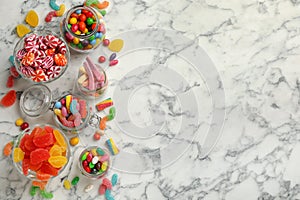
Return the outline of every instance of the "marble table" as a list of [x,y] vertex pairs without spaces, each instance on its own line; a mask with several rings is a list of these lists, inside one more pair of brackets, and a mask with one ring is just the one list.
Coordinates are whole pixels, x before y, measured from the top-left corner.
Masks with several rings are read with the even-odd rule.
[[[107,125],[106,133],[115,140],[121,153],[112,157],[112,167],[107,175],[109,179],[115,172],[119,177],[119,183],[111,190],[115,199],[147,199],[151,200],[176,199],[202,199],[209,200],[222,199],[235,200],[262,199],[266,200],[281,199],[300,199],[300,171],[298,167],[300,163],[299,122],[300,111],[298,110],[300,93],[299,73],[300,49],[299,25],[300,0],[277,0],[224,1],[216,0],[190,1],[186,0],[162,1],[116,1],[111,1],[105,19],[107,26],[107,39],[122,38],[125,42],[124,49],[118,54],[119,64],[114,67],[103,66],[109,78],[109,87],[101,99],[89,100],[92,105],[105,98],[112,97],[117,110],[116,118]],[[15,30],[16,25],[24,22],[26,13],[31,9],[36,10],[40,17],[40,25],[35,29],[50,29],[58,33],[60,18],[56,18],[50,23],[46,24],[43,20],[50,9],[47,1],[23,0],[1,0],[0,57],[1,62],[0,85],[1,97],[8,90],[5,85],[10,65],[8,60],[18,39]],[[89,180],[81,175],[78,168],[78,154],[85,145],[104,145],[105,138],[95,142],[92,138],[95,129],[88,127],[80,133],[80,144],[72,148],[72,157],[66,169],[60,176],[52,179],[46,189],[54,193],[54,199],[105,199],[97,193],[101,180]],[[0,155],[0,199],[39,199],[41,196],[30,197],[29,192],[31,182],[16,171],[10,158]],[[22,117],[31,124],[40,123],[54,124],[50,111],[37,118],[30,118],[21,113],[17,102],[13,107],[6,108],[0,107],[0,150],[21,132],[13,123],[18,117]],[[52,91],[54,98],[67,91],[76,93],[75,80],[80,66],[86,55],[72,53],[70,66],[62,78],[47,85]],[[65,178],[70,180],[77,175],[81,178],[78,185],[69,190],[65,190],[62,183]],[[89,54],[95,62],[100,55],[110,56],[110,52],[101,45],[97,50]],[[21,91],[32,85],[28,81],[20,79],[15,82],[14,89]],[[68,9],[83,2],[57,0],[57,4],[64,3]],[[96,187],[88,193],[84,193],[84,187],[91,183]],[[108,111],[97,113],[103,117]]]

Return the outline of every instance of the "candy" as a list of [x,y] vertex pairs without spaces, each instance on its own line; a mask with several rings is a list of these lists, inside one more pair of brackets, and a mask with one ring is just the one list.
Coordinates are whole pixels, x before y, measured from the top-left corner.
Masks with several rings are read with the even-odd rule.
[[32,186],[36,186],[37,187],[41,189],[39,190],[44,190],[47,183],[46,181],[38,181],[34,180],[33,182],[32,180]]
[[11,74],[10,77],[9,75],[6,83],[6,87],[8,88],[12,88],[14,85],[14,78]]
[[116,53],[112,53],[109,58],[109,61],[111,61],[115,59],[116,57]]
[[45,69],[47,69],[53,66],[54,60],[52,56],[47,56],[43,59],[41,67]]
[[18,78],[19,76],[19,74],[16,69],[15,66],[11,66],[10,68],[10,72],[11,76],[15,77],[13,78]]
[[62,106],[61,102],[56,102],[55,104],[55,108],[59,108],[58,109],[62,107]]
[[106,127],[106,123],[107,119],[106,118],[102,118],[100,121],[100,122],[99,126],[100,130],[104,130]]
[[100,159],[96,156],[92,158],[92,164],[94,164],[95,165],[99,160]]
[[87,115],[86,102],[85,100],[79,100],[80,110],[79,111],[82,118],[86,118]]
[[83,65],[85,69],[86,73],[87,71],[88,80],[89,78],[88,85],[88,89],[91,90],[95,90],[95,83],[93,74],[91,69],[87,63],[85,62],[84,61]]
[[118,64],[118,60],[113,60],[109,62],[109,66],[114,66]]
[[117,174],[113,174],[111,178],[111,182],[112,186],[115,186],[117,183],[118,179],[118,175]]
[[52,146],[49,152],[50,156],[61,156],[62,154],[62,148],[59,146],[55,144],[55,145]]
[[24,57],[26,53],[27,55],[27,51],[24,49],[20,49],[19,51],[18,49],[16,56],[18,59],[22,59],[23,57],[23,55]]
[[27,176],[28,174],[29,167],[30,163],[30,160],[26,158],[24,158],[22,162],[22,170],[24,175]]
[[108,47],[109,50],[113,52],[118,52],[122,50],[120,49],[122,49],[124,45],[124,41],[121,39],[116,39],[112,41],[111,41]]
[[28,27],[22,24],[18,24],[20,25],[17,25],[16,29],[18,37],[22,38],[20,37],[22,37],[31,31]]
[[110,42],[110,40],[108,39],[104,39],[103,42],[104,47],[105,46],[109,46]]
[[61,113],[63,117],[67,117],[68,116],[68,112],[66,107],[63,106],[61,109]]
[[98,59],[99,64],[100,63],[104,63],[106,60],[107,59],[103,56],[100,56]]
[[84,189],[84,190],[86,193],[92,190],[94,186],[93,184],[88,184]]
[[52,156],[50,157],[49,157],[48,161],[50,164],[51,165],[56,168],[60,168],[62,167],[67,163],[68,159],[64,156]]
[[96,104],[96,109],[99,111],[101,111],[108,107],[109,107],[114,104],[113,103],[113,102],[111,98],[108,98]]
[[100,140],[101,136],[99,133],[94,133],[93,137],[95,141],[96,140]]
[[65,5],[63,4],[61,4],[59,9],[60,10],[56,11],[56,16],[60,17],[64,14],[65,10]]
[[110,189],[106,189],[105,194],[105,199],[108,200],[113,200],[110,198],[112,198],[111,194],[111,190]]
[[115,115],[116,112],[115,107],[113,107],[109,109],[109,114],[107,117],[106,115],[107,121],[110,121],[114,119]]
[[97,5],[97,8],[101,10],[107,8],[109,6],[109,2],[107,1],[103,1],[101,4],[100,1]]
[[53,17],[56,17],[57,16],[56,11],[51,11],[46,15],[45,20],[45,22],[51,22]]
[[112,138],[108,138],[110,139],[106,140],[106,144],[109,150],[112,154],[113,155],[115,155],[119,153],[119,150],[116,145],[113,139]]
[[103,151],[104,150],[98,147],[96,150],[99,155],[102,156],[106,153]]
[[59,76],[62,70],[62,67],[58,66],[54,66],[50,67],[48,70],[47,68],[46,75],[51,79],[53,79]]
[[70,143],[72,146],[76,146],[79,142],[79,138],[78,137],[74,137],[70,139]]
[[104,154],[100,159],[101,162],[107,161],[109,158],[108,154]]
[[98,81],[102,81],[102,77],[103,79],[102,75],[99,70],[96,66],[92,61],[90,57],[88,56],[87,55],[86,59],[88,63],[88,66],[91,70],[95,79]]
[[28,23],[30,26],[35,27],[37,26],[39,22],[39,18],[37,14],[34,10],[30,10],[27,14],[25,19],[26,23]]
[[47,161],[49,159],[50,155],[48,151],[48,150],[41,148],[37,148],[39,149],[36,149],[30,153],[30,162],[32,165],[36,165],[44,161]]
[[70,190],[71,186],[71,184],[69,180],[65,179],[63,183],[64,187],[66,190]]
[[107,178],[105,178],[102,180],[102,184],[106,186],[106,189],[111,190],[112,189],[112,185],[111,181]]
[[49,174],[43,173],[39,171],[36,173],[36,175],[37,179],[43,181],[48,181],[51,177],[51,175]]
[[59,131],[55,129],[54,131],[53,129],[53,134],[55,138],[57,143],[62,147],[65,147],[66,149],[67,145],[66,142],[63,136],[60,132],[61,131]]
[[46,190],[41,190],[40,193],[43,198],[48,199],[52,199],[53,198],[53,194],[49,192],[44,191]]
[[35,59],[35,57],[34,53],[30,52],[29,52],[25,54],[21,61],[21,64],[25,66],[31,66],[33,63]]
[[65,53],[66,55],[67,49],[65,43],[62,43],[58,45],[58,51],[59,53],[64,55]]
[[11,90],[4,96],[3,96],[0,102],[0,106],[1,105],[5,107],[8,107],[13,105],[15,103],[16,99],[16,92],[15,90]]
[[38,133],[34,135],[33,139],[33,143],[38,147],[43,147],[52,146],[54,143],[54,138],[53,133],[41,131],[43,132],[39,133]]
[[13,157],[13,161],[15,162],[19,162],[23,160],[24,158],[25,153],[23,152],[21,148],[17,147],[18,148],[14,148]]
[[11,153],[13,146],[13,142],[9,142],[4,146],[3,153],[5,156],[9,156]]
[[101,10],[100,13],[103,17],[106,15],[106,10]]
[[56,4],[56,0],[50,0],[49,4],[52,9],[56,11],[60,9],[60,7]]
[[35,196],[37,191],[37,189],[38,189],[40,188],[36,186],[32,186],[30,190],[30,194],[31,196]]
[[71,182],[72,185],[74,186],[78,184],[79,180],[80,180],[78,176],[77,176],[73,178]]
[[105,194],[106,188],[106,186],[102,184],[101,184],[99,188],[99,194],[101,195]]
[[52,175],[53,176],[57,176],[58,172],[58,169],[54,168],[53,166],[48,163],[50,162],[43,162],[40,168],[41,172]]
[[67,60],[65,56],[66,55],[64,55],[60,53],[56,54],[55,53],[54,60],[55,64],[58,66],[65,66],[67,64]]

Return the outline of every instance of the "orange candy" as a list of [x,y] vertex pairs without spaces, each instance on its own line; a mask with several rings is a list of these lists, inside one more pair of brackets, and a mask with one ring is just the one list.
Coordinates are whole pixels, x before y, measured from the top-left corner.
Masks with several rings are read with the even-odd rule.
[[52,175],[48,174],[38,171],[36,174],[37,178],[38,179],[42,181],[47,181],[52,177],[50,176]]
[[44,190],[47,183],[47,181],[32,181],[32,185],[35,186],[39,187],[41,190]]
[[63,136],[59,131],[55,129],[54,131],[53,129],[54,138],[55,136],[56,141],[59,145],[60,146],[65,149],[67,148],[67,144]]
[[101,119],[100,124],[99,126],[100,130],[104,130],[106,128],[106,124],[107,118],[106,119],[105,117]]
[[52,166],[56,168],[60,168],[64,166],[67,162],[68,161],[66,157],[64,156],[51,156],[48,160],[48,161],[50,164]]
[[35,58],[35,57],[34,53],[30,52],[26,53],[28,54],[25,54],[21,62],[23,64],[21,65],[28,66],[32,65]]
[[59,53],[54,56],[54,61],[57,66],[65,66],[67,64],[67,60],[65,56],[65,55]]
[[52,146],[49,152],[50,154],[50,156],[61,156],[62,154],[62,148],[59,146],[55,144],[55,145]]
[[6,156],[9,156],[11,153],[13,145],[13,142],[8,142],[5,146],[3,150],[3,154]]
[[0,102],[0,106],[1,105],[5,107],[8,107],[14,104],[16,100],[16,92],[15,90],[11,90],[3,97],[2,98]]

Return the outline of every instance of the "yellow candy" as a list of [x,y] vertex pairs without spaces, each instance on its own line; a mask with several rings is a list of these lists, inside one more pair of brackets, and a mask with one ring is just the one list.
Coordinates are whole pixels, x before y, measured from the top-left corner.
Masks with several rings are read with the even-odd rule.
[[21,126],[23,124],[24,120],[22,118],[18,118],[15,122],[16,126]]
[[27,14],[26,19],[25,17],[26,24],[27,22],[30,26],[35,27],[37,26],[39,22],[39,18],[37,13],[33,10],[30,10]]
[[65,97],[66,101],[66,107],[69,112],[70,110],[70,104],[72,100],[72,95],[68,95]]
[[64,156],[51,156],[48,160],[48,161],[50,164],[51,165],[56,168],[60,168],[64,166],[67,162],[69,160]]
[[60,109],[54,109],[54,113],[60,118],[63,118],[63,116]]
[[66,179],[66,181],[65,179],[63,184],[65,189],[70,190],[71,186],[71,185],[70,181]]
[[95,46],[97,46],[101,41],[102,40],[98,38],[97,37]]
[[96,149],[92,149],[91,152],[93,156],[97,156],[98,155]]
[[56,16],[60,17],[61,16],[64,14],[65,10],[65,6],[66,5],[62,4],[61,3],[60,8],[57,12],[56,10]]
[[79,38],[74,37],[73,42],[75,44],[79,44],[80,41]]
[[90,44],[89,44],[85,47],[88,49],[90,49],[94,47]]
[[50,156],[61,156],[62,154],[62,148],[59,146],[55,144],[55,145],[52,146],[49,152]]
[[77,23],[77,19],[73,17],[69,20],[70,25],[71,24],[76,24]]
[[13,161],[15,162],[19,162],[23,160],[24,158],[25,153],[23,152],[21,148],[18,147],[14,149],[13,156]]
[[78,29],[75,33],[76,35],[80,35],[81,33]]
[[16,29],[18,37],[20,37],[20,38],[27,34],[28,33],[32,31],[26,26],[22,24],[18,24],[20,25],[17,25]]
[[106,171],[108,163],[106,162],[108,161],[104,161],[101,166],[101,170],[104,171]]
[[116,39],[112,41],[111,41],[108,47],[109,50],[113,52],[118,52],[123,48],[124,42],[122,39]]
[[88,29],[86,27],[83,32],[83,33],[87,33],[88,31]]
[[76,146],[79,142],[79,138],[78,137],[74,137],[70,139],[70,143],[72,146]]

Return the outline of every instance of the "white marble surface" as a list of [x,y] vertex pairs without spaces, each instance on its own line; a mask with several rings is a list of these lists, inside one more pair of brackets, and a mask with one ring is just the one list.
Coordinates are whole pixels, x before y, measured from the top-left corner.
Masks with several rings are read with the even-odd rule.
[[[116,91],[121,88],[135,92],[130,97],[128,106],[123,108],[129,111],[130,120],[123,123],[131,122],[142,129],[151,125],[159,128],[164,121],[164,127],[158,131],[152,129],[148,132],[125,132],[120,115],[109,125],[107,131],[116,141],[122,153],[114,157],[113,168],[107,176],[117,173],[121,180],[112,192],[116,199],[177,199],[203,199],[207,200],[222,199],[234,200],[245,199],[300,199],[299,144],[299,83],[300,41],[299,32],[300,2],[296,0],[259,0],[239,1],[201,0],[197,1],[179,0],[171,1],[163,0],[159,1],[111,1],[106,18],[108,38],[118,37],[130,30],[136,33],[136,29],[158,28],[182,34],[193,42],[182,45],[188,48],[198,46],[190,58],[201,64],[205,58],[198,58],[196,53],[203,48],[216,66],[210,72],[217,70],[221,79],[217,79],[215,74],[196,71],[192,65],[181,57],[184,50],[178,52],[172,41],[165,41],[164,37],[150,38],[154,46],[167,45],[172,49],[146,48],[140,42],[131,53],[124,51],[119,54],[120,65],[106,70],[110,81],[109,89],[103,98],[112,96],[117,103],[117,113],[122,112],[122,99],[118,99]],[[1,95],[8,90],[5,85],[9,65],[8,59],[17,40],[15,28],[18,23],[23,23],[27,11],[33,8],[38,12],[41,19],[40,28],[46,27],[58,31],[59,17],[49,24],[45,24],[43,20],[50,8],[47,1],[31,0],[23,1],[11,0],[3,0],[0,9],[1,13],[0,24]],[[54,199],[105,199],[97,193],[100,181],[88,180],[82,177],[78,185],[68,192],[62,185],[63,178],[72,179],[78,172],[76,158],[78,151],[83,145],[94,144],[91,134],[93,130],[88,128],[81,135],[81,144],[72,149],[74,159],[62,176],[51,180],[46,190],[54,192]],[[0,177],[0,199],[29,199],[30,181],[20,175],[13,168],[11,160],[0,155],[1,172]],[[203,153],[208,131],[216,126],[212,122],[214,111],[223,111],[219,99],[212,98],[219,91],[225,91],[226,115],[220,139],[211,153],[203,159]],[[21,115],[17,104],[10,108],[0,108],[0,149],[18,133],[13,121]],[[48,85],[56,96],[66,90],[72,91],[77,70],[85,55],[72,55],[72,65],[61,79]],[[164,75],[166,82],[161,85],[149,84],[144,87],[139,87],[152,71]],[[53,123],[50,113],[37,119],[25,118],[31,123]],[[180,101],[184,90],[192,93],[196,97],[187,102]],[[134,46],[136,35],[130,35],[125,39],[125,47]],[[17,80],[14,89],[19,90],[26,88],[29,83],[23,80]],[[89,194],[83,192],[83,188],[90,182],[96,186]],[[172,141],[177,145],[172,151],[161,153]],[[107,51],[101,47],[90,55],[96,60],[102,50]],[[136,76],[127,77],[127,73],[138,72],[146,66],[146,70],[141,72]],[[173,69],[179,77],[163,71],[160,69]],[[219,88],[208,88],[208,82],[212,80]],[[193,119],[183,130],[182,122],[186,119]],[[124,152],[130,155],[139,155],[124,161]],[[66,2],[67,8],[71,7],[70,1]],[[182,77],[185,81],[177,82]],[[190,112],[183,111],[190,108]],[[76,0],[74,4],[81,2]]]

